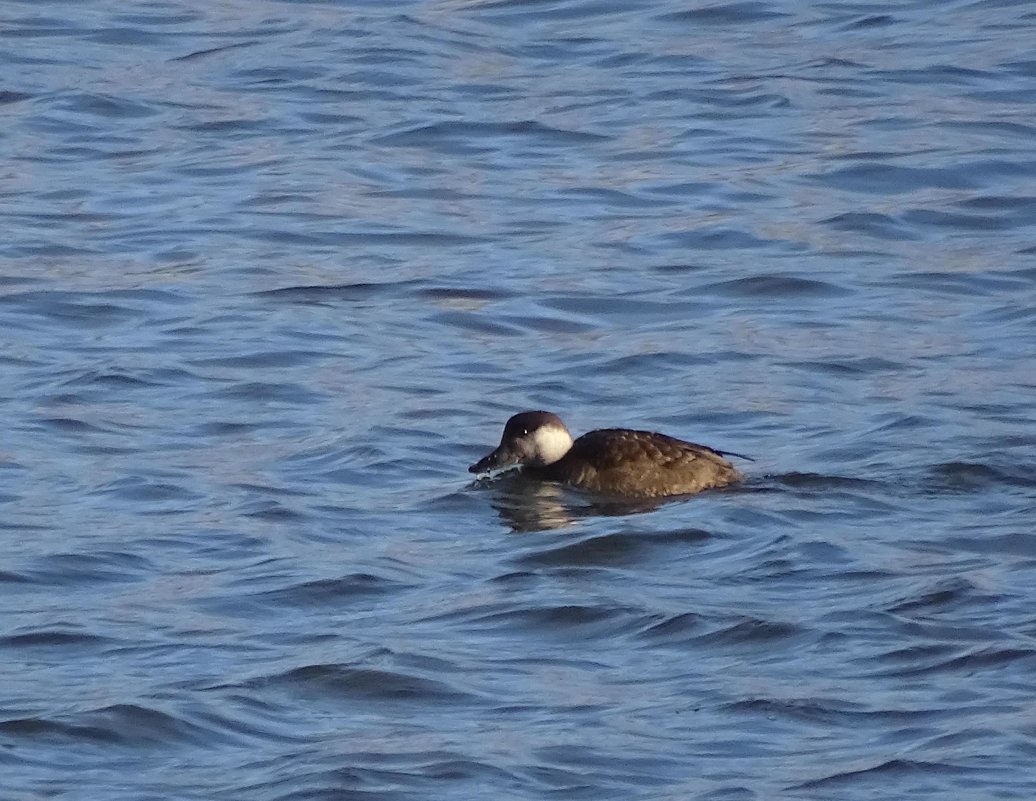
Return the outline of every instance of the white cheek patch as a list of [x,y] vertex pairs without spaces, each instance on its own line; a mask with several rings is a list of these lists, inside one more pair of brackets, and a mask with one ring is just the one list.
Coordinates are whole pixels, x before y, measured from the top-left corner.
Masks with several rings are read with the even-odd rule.
[[554,426],[544,426],[534,431],[534,439],[537,460],[540,465],[549,465],[561,459],[572,447],[572,439],[567,430]]

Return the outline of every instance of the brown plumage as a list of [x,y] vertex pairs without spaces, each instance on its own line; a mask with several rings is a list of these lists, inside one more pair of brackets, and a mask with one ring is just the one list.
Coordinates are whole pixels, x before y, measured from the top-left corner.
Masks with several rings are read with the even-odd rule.
[[574,441],[559,417],[549,412],[524,412],[508,420],[499,448],[468,469],[478,473],[521,463],[526,474],[537,479],[558,482],[596,493],[633,498],[651,498],[696,493],[707,489],[725,486],[739,480],[742,476],[723,455],[734,455],[658,433],[625,429],[602,429],[589,432]]

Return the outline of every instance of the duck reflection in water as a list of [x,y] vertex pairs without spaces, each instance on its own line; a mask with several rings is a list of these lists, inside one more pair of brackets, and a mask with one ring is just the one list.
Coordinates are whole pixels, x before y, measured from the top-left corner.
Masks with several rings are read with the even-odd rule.
[[518,469],[495,476],[479,478],[474,485],[491,490],[490,503],[505,524],[514,532],[532,532],[567,528],[588,517],[631,515],[655,510],[667,503],[683,500],[681,496],[652,499],[633,499],[581,494],[562,484],[531,478]]

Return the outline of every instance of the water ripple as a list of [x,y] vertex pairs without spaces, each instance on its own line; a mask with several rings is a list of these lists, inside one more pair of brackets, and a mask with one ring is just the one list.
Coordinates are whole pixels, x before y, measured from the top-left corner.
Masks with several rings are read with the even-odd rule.
[[[961,0],[935,12],[916,4],[521,0],[428,3],[119,5],[101,0],[23,8],[5,26],[0,266],[1,445],[0,742],[4,798],[338,799],[599,798],[1033,798],[1033,723],[1036,561],[1032,354],[1036,352],[1033,119],[1036,20],[1025,3]],[[615,424],[657,430],[750,455],[742,485],[692,497],[631,504],[507,474],[472,480],[465,467],[497,441],[504,419],[528,407],[557,410],[576,433]]]

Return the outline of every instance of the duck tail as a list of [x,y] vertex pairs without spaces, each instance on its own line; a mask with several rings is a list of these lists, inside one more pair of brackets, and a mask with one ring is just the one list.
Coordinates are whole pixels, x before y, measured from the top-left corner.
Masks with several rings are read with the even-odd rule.
[[711,449],[715,453],[719,455],[727,457],[730,456],[745,460],[751,462],[757,461],[754,458],[746,456],[742,454],[734,452],[715,449]]

